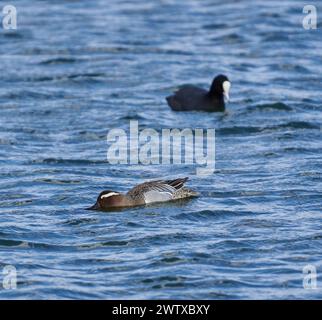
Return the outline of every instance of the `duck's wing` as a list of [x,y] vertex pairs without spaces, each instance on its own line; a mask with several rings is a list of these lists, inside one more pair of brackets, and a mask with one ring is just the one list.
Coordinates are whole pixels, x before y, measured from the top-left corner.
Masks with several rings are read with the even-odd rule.
[[173,110],[178,111],[187,111],[197,109],[204,103],[205,96],[207,95],[207,91],[201,88],[191,85],[185,85],[180,87],[177,91],[175,91],[173,95],[167,97],[166,99],[169,105]]
[[173,180],[170,180],[164,181],[165,184],[175,188],[177,190],[181,189],[184,186],[185,182],[190,178],[186,177],[185,178],[181,178]]
[[162,180],[147,182],[139,185],[130,190],[130,191],[126,194],[134,199],[144,199],[145,203],[162,202],[166,201],[173,200],[176,192],[183,187],[184,183],[189,179],[184,177],[183,179],[179,179],[163,181]]

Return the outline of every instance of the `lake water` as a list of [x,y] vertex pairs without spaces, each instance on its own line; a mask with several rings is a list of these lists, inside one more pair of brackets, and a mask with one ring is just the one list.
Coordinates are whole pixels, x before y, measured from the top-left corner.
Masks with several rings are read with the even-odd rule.
[[[315,290],[303,288],[303,268],[310,264],[322,273],[321,201],[322,197],[322,112],[322,43],[321,24],[316,31],[302,28],[304,1],[177,1],[173,0],[153,1],[98,0],[84,1],[35,1],[15,0],[18,16],[16,32],[0,29],[0,172],[0,298],[33,299],[155,299],[159,298],[202,299],[322,299],[321,281]],[[198,176],[194,165],[154,165],[146,166],[110,165],[106,158],[107,146],[106,135],[113,127],[128,130],[130,120],[138,120],[140,128],[216,128],[216,171],[207,177]],[[123,192],[145,180],[190,176],[188,186],[200,192],[200,197],[186,202],[135,208],[118,212],[101,212],[83,210],[94,203],[100,191],[110,189]],[[231,98],[226,114],[178,113],[171,111],[164,98],[180,84],[192,83],[207,88],[215,75],[225,73],[232,81]],[[17,270],[17,288],[6,290],[1,285],[6,276],[1,273],[9,264]],[[311,0],[321,16],[321,2]]]

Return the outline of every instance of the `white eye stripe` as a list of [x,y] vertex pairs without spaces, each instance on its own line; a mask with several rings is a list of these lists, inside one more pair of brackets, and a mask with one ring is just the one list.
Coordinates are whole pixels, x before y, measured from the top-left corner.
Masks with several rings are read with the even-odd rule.
[[101,199],[110,197],[115,195],[119,195],[119,193],[113,192],[106,194],[101,196]]

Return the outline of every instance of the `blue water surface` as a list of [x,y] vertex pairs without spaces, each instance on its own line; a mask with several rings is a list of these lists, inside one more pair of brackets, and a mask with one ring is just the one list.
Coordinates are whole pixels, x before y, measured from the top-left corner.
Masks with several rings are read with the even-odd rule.
[[[168,0],[140,1],[120,0],[44,1],[16,0],[14,4],[18,12],[17,30],[0,30],[0,189],[0,272],[10,264],[17,269],[17,288],[6,290],[1,286],[5,275],[0,273],[0,299],[321,299],[322,285],[318,278],[317,289],[303,289],[303,268],[310,264],[322,273],[321,201],[322,197],[322,112],[322,24],[315,30],[305,30],[302,25],[304,1]],[[207,177],[197,176],[194,165],[112,165],[107,162],[107,133],[114,128],[129,129],[129,120],[137,120],[141,128],[216,128],[216,171]],[[116,212],[100,212],[83,210],[94,203],[101,190],[110,189],[122,192],[141,182],[152,179],[184,177],[190,176],[189,186],[200,192],[200,197],[186,202],[142,207]],[[232,82],[231,101],[225,114],[175,113],[168,107],[164,98],[180,84],[192,83],[206,88],[217,73],[227,74]],[[322,14],[320,1],[310,1],[318,8],[318,19]]]

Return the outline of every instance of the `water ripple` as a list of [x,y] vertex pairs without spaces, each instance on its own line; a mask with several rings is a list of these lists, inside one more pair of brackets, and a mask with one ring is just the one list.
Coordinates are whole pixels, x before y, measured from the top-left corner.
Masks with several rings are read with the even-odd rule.
[[[1,64],[0,69],[0,155],[2,196],[0,200],[0,274],[5,265],[15,265],[18,277],[18,290],[0,290],[1,299],[320,299],[320,291],[303,289],[303,267],[311,263],[320,271],[322,246],[321,223],[322,78],[320,33],[303,29],[299,19],[303,9],[290,0],[279,2],[278,7],[267,1],[253,1],[252,6],[240,1],[142,1],[114,0],[66,1],[46,2],[46,7],[27,0],[19,0],[18,30],[0,31]],[[108,131],[114,128],[128,130],[131,119],[139,121],[140,128],[216,128],[216,167],[214,173],[206,177],[195,176],[195,165],[164,165],[142,166],[110,165],[106,159]],[[131,186],[146,180],[190,175],[189,186],[199,191],[200,197],[189,201],[105,212],[83,210],[94,202],[102,189],[126,192]],[[175,113],[167,105],[165,97],[182,84],[195,84],[208,89],[214,74],[227,73],[232,83],[231,100],[224,115],[193,112]]]

